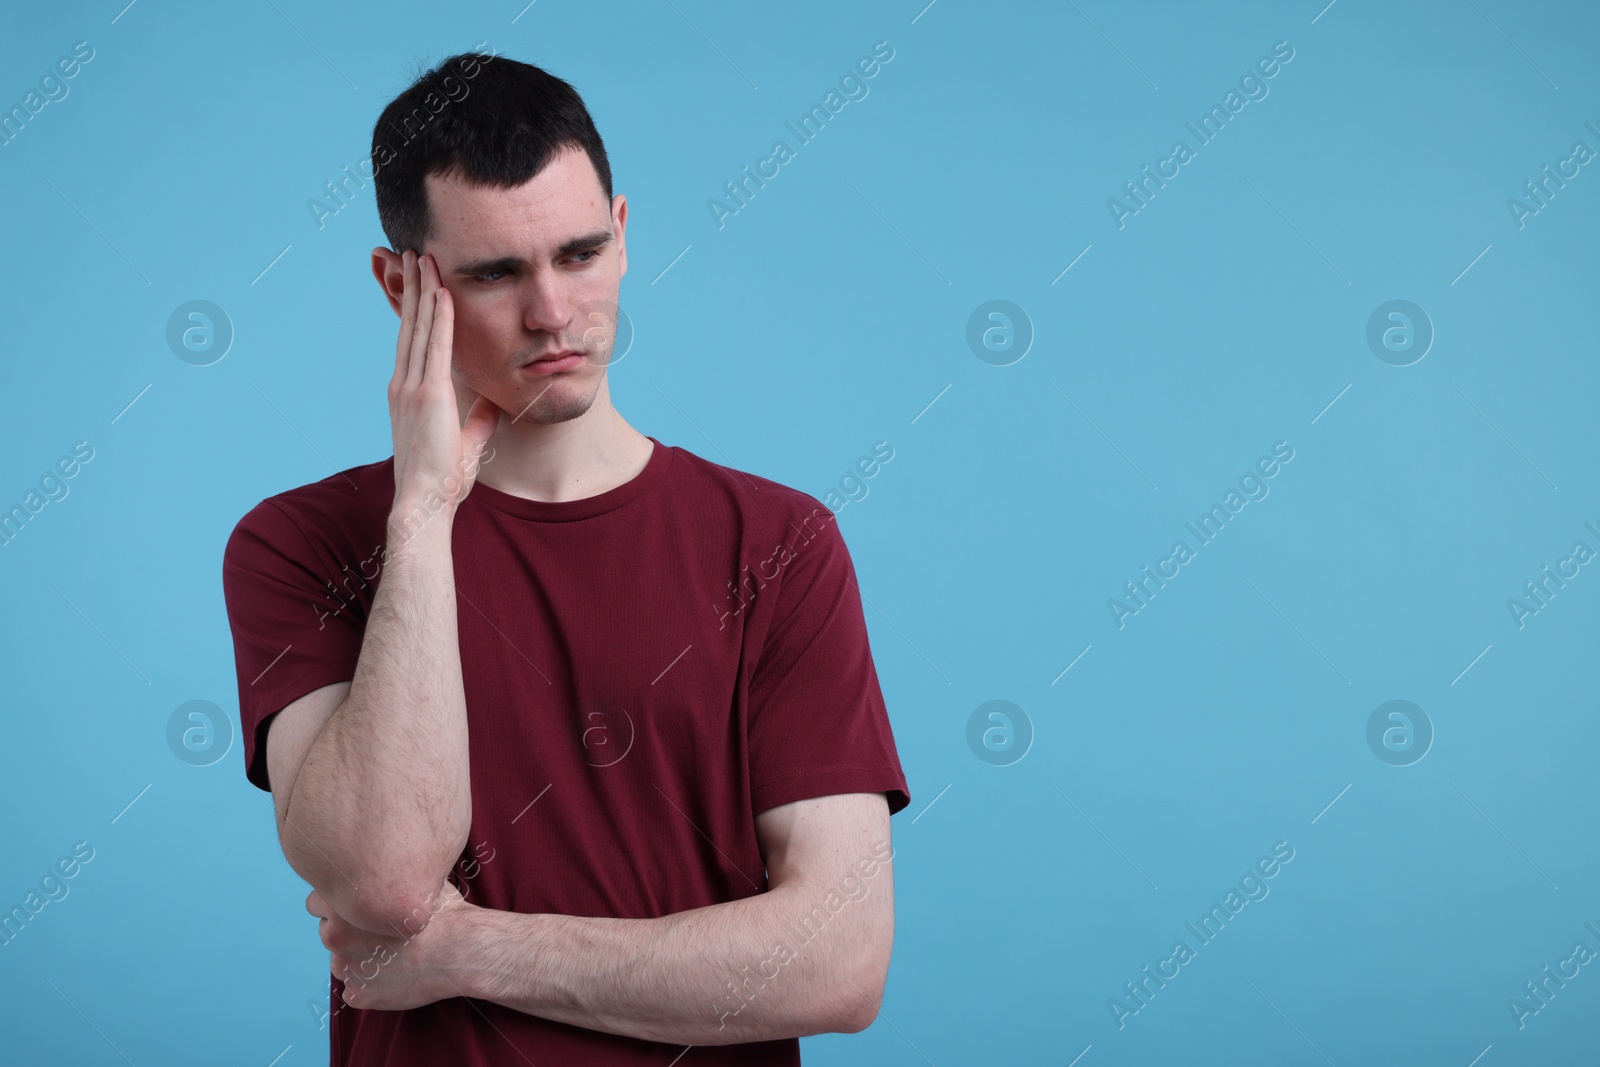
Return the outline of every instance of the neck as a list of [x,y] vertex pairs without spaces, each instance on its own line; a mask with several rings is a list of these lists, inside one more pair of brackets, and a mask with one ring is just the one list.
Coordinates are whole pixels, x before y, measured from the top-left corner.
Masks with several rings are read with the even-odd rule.
[[492,458],[480,468],[476,481],[517,497],[548,502],[558,502],[588,498],[628,482],[642,471],[650,457],[653,446],[648,438],[629,425],[610,403],[608,381],[603,377],[592,404],[580,417],[543,425],[523,418],[513,423],[511,415],[502,411],[498,427],[489,442]]

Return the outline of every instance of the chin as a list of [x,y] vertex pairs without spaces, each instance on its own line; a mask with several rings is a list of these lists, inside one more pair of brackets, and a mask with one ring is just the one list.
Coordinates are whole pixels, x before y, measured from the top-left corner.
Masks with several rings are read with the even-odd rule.
[[540,387],[545,391],[534,391],[532,395],[517,400],[511,405],[499,404],[517,422],[547,425],[562,423],[580,417],[589,411],[595,399],[595,393],[591,392],[585,395],[576,394],[559,383],[548,387]]

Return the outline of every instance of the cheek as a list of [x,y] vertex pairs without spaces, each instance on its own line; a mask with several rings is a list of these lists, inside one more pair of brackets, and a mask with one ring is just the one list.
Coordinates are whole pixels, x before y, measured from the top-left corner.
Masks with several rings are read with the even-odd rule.
[[481,386],[503,376],[511,363],[511,350],[495,341],[492,335],[486,334],[479,324],[458,324],[452,338],[452,374],[457,380],[469,385]]

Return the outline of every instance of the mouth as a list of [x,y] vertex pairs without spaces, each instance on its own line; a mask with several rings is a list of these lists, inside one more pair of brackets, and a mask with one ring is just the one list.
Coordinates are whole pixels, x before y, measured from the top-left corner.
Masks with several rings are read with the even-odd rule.
[[581,365],[583,361],[583,354],[571,351],[563,351],[540,357],[521,366],[521,370],[536,374],[556,373],[573,369]]

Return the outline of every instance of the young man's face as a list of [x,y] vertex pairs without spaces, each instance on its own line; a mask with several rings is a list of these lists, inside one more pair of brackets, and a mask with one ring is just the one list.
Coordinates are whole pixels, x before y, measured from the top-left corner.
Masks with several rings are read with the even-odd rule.
[[[589,410],[601,386],[616,336],[617,296],[626,265],[624,237],[626,202],[620,194],[609,204],[587,153],[573,147],[560,153],[538,174],[515,189],[490,189],[466,184],[457,176],[425,178],[434,232],[422,250],[436,260],[444,286],[450,290],[455,310],[453,344],[455,381],[489,398],[515,421],[549,424],[576,418]],[[535,362],[564,353],[577,354],[561,363]]]

